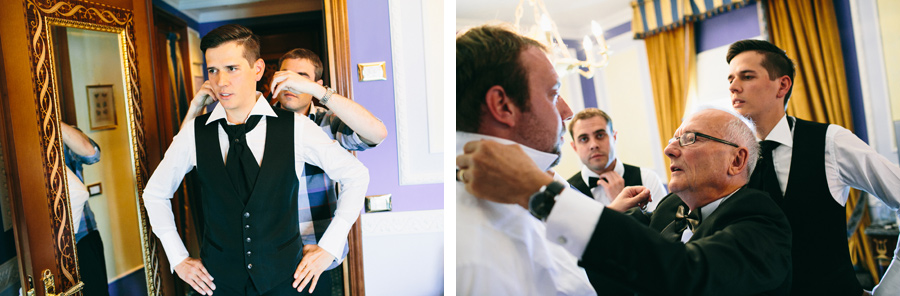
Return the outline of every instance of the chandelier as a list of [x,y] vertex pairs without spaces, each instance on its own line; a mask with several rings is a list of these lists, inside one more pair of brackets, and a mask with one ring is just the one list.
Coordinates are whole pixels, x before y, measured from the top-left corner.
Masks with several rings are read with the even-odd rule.
[[532,10],[536,24],[524,29],[520,24],[524,10],[523,5],[526,0],[520,0],[515,12],[515,28],[519,33],[530,37],[542,43],[550,49],[551,57],[560,76],[572,73],[577,73],[588,79],[593,77],[595,69],[600,69],[608,65],[608,50],[602,29],[596,21],[591,21],[591,30],[593,37],[585,35],[582,41],[582,45],[585,51],[586,60],[580,60],[572,55],[562,38],[555,23],[550,18],[545,6],[543,0],[527,0]]

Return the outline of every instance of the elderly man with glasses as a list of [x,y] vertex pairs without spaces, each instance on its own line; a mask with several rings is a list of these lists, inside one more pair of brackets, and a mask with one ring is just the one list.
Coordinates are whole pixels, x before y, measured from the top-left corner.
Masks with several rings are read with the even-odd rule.
[[[458,156],[457,163],[463,173],[466,190],[479,198],[498,202],[519,204],[546,223],[547,238],[561,245],[578,258],[585,269],[597,272],[636,294],[661,295],[788,295],[791,282],[791,234],[789,222],[777,205],[763,192],[745,187],[758,157],[759,146],[755,139],[752,124],[744,118],[730,111],[707,109],[698,112],[687,119],[675,133],[664,152],[672,161],[669,188],[672,193],[662,199],[653,214],[647,214],[636,208],[604,207],[586,198],[578,191],[561,186],[548,175],[529,163],[519,148],[486,141],[466,143],[464,155]],[[650,191],[641,187],[628,187],[616,198],[630,201],[624,205],[633,206],[646,202]]]

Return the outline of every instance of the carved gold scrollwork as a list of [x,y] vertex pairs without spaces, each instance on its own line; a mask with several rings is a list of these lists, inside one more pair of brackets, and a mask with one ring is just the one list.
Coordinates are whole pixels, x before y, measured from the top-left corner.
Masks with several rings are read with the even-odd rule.
[[[60,268],[56,273],[60,275],[61,291],[77,285],[77,261],[74,248],[75,243],[69,215],[69,202],[60,142],[58,100],[51,50],[50,25],[56,25],[116,33],[121,36],[125,70],[125,78],[128,116],[135,167],[135,173],[138,197],[142,194],[148,176],[143,126],[142,101],[138,77],[136,53],[134,42],[134,14],[128,10],[88,1],[24,0],[32,64],[33,81],[37,106],[38,124],[42,147],[46,186],[49,190],[48,204],[51,215],[52,238],[56,243],[56,259]],[[141,198],[139,204],[145,267],[149,295],[159,295],[160,283],[156,241],[150,235],[148,217]]]

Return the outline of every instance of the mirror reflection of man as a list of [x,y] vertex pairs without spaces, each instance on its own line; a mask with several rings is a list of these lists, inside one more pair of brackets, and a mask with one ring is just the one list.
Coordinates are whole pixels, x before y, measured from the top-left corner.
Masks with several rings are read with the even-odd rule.
[[[85,197],[83,171],[83,165],[97,163],[100,159],[100,148],[95,142],[77,128],[64,123],[60,122],[60,128],[62,136],[64,157],[67,169],[78,178],[76,179],[68,178],[70,192],[73,214],[73,221],[77,228],[75,235],[81,281],[85,283],[84,290],[85,295],[108,295],[108,282],[103,245],[94,214]],[[78,207],[77,204],[84,204]]]
[[[470,29],[457,37],[457,130],[456,134],[457,154],[463,154],[462,145],[469,141],[492,140],[514,145],[527,152],[527,161],[545,171],[557,163],[564,130],[562,121],[571,117],[572,111],[558,93],[560,85],[559,78],[545,52],[546,48],[535,40],[517,34],[503,27],[487,25]],[[519,206],[479,200],[466,192],[463,183],[457,182],[457,289],[459,295],[596,295],[584,272],[577,264],[577,260],[562,248],[546,239],[544,225]]]
[[[588,108],[577,113],[569,123],[569,131],[573,140],[572,147],[578,155],[583,165],[581,171],[568,179],[569,183],[584,194],[593,198],[602,204],[609,205],[625,186],[644,186],[650,190],[651,196],[662,197],[668,194],[658,176],[652,171],[623,163],[618,158],[616,146],[617,132],[613,128],[612,118],[605,112],[596,108]],[[659,198],[647,204],[646,210],[651,212],[656,208]]]
[[[794,234],[793,256],[794,282],[792,289],[795,294],[822,295],[863,295],[863,289],[856,277],[847,244],[846,204],[850,187],[865,191],[878,198],[894,210],[900,207],[900,168],[878,153],[850,131],[837,125],[812,122],[786,115],[787,103],[791,95],[794,76],[794,64],[784,51],[773,44],[763,40],[742,40],[731,45],[726,57],[729,67],[728,81],[733,109],[752,119],[758,126],[756,135],[763,147],[759,170],[754,173],[748,186],[768,192],[779,204],[790,219]],[[890,266],[874,291],[875,295],[900,295],[900,248],[898,248]]]
[[[324,67],[318,55],[308,49],[296,48],[283,55],[278,62],[280,70],[273,75],[272,94],[278,93],[276,106],[308,118],[321,127],[324,132],[347,150],[362,151],[375,147],[385,139],[387,132],[383,122],[357,103],[335,92],[326,102],[312,95],[326,92],[322,78]],[[329,226],[334,217],[337,203],[337,191],[334,183],[322,169],[314,165],[306,164],[302,177],[305,181],[305,190],[301,190],[298,202],[300,206],[299,211],[301,237],[304,244],[304,256],[320,252],[338,255],[334,261],[321,275],[312,295],[331,295],[332,279],[331,271],[341,263],[349,251],[345,236],[341,237],[329,233]],[[202,107],[214,101],[208,80],[194,97],[185,122],[202,113]],[[336,245],[327,239],[344,239],[344,250],[324,250],[319,245],[331,246]],[[316,106],[313,102],[313,98],[329,109]],[[298,92],[304,89],[312,89],[310,93]]]
[[[149,181],[143,195],[153,230],[161,240],[174,271],[197,291],[204,295],[218,294],[231,295],[296,295],[309,284],[313,290],[320,275],[340,255],[321,251],[303,256],[297,211],[301,174],[306,162],[320,167],[342,185],[334,220],[329,227],[337,237],[345,237],[361,210],[368,181],[368,170],[354,157],[327,136],[309,119],[268,105],[268,100],[255,91],[256,82],[263,76],[264,62],[259,57],[259,38],[248,29],[238,25],[226,25],[215,29],[201,39],[201,48],[205,55],[209,77],[208,88],[219,103],[212,112],[188,121],[174,139],[165,156]],[[185,174],[193,169],[197,170],[203,198],[202,205],[204,213],[205,234],[202,241],[200,259],[190,257],[177,232],[169,200]],[[321,247],[326,250],[341,250],[345,242],[341,239],[331,239],[334,245]],[[333,93],[330,89],[316,95],[327,99]]]

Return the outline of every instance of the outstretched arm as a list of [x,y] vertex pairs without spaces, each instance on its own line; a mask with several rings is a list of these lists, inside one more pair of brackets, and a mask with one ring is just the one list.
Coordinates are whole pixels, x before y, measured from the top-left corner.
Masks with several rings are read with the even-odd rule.
[[[357,133],[362,141],[373,146],[380,143],[387,137],[387,131],[385,125],[364,107],[353,101],[339,94],[333,93],[325,105],[327,107],[350,128]],[[288,91],[296,93],[304,93],[309,94],[319,100],[326,95],[326,88],[321,85],[321,79],[318,83],[294,72],[288,71],[278,71],[273,75],[271,87],[274,98],[282,91]]]
[[71,149],[72,151],[81,156],[90,156],[96,153],[95,149],[88,136],[79,130],[65,123],[60,122],[60,128],[61,130],[63,143]]

